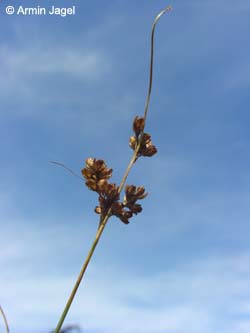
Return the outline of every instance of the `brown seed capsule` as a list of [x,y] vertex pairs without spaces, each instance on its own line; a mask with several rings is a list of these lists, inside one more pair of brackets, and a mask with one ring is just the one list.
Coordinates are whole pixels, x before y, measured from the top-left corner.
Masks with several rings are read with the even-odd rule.
[[147,195],[147,193],[145,193],[145,188],[143,187],[137,187],[133,185],[126,185],[125,192],[125,199],[124,203],[127,207],[129,203],[130,204],[133,204],[138,200],[144,199]]
[[133,212],[128,211],[124,211],[122,215],[120,216],[119,217],[122,222],[126,224],[129,224],[129,218],[131,218],[133,214],[131,213]]
[[142,143],[141,141],[142,146],[145,146],[151,142],[151,135],[147,133],[144,133],[142,139]]
[[102,192],[107,201],[112,202],[119,200],[119,195],[118,188],[115,183],[111,183],[113,184],[107,183]]
[[133,204],[129,204],[125,207],[129,208],[132,213],[132,214],[136,214],[136,215],[142,211],[142,206],[140,204],[136,204],[137,203]]
[[141,155],[146,157],[150,157],[157,153],[157,148],[152,144],[148,144],[146,148],[142,149],[141,154]]
[[129,141],[129,145],[134,151],[137,145],[137,140],[135,136],[131,136]]
[[105,190],[105,189],[107,185],[107,181],[106,179],[102,179],[97,182],[98,192],[106,191]]
[[97,191],[97,187],[98,189],[96,181],[92,179],[90,179],[85,182],[87,183],[85,183],[88,188],[93,191]]
[[122,211],[124,206],[123,205],[121,202],[114,202],[112,205],[112,211],[113,215],[117,215],[121,214]]
[[128,211],[124,209],[124,205],[123,204],[119,202],[116,202],[112,204],[112,215],[113,215],[119,218],[123,223],[128,224],[129,222],[129,218],[131,218],[133,214],[130,210]]
[[88,168],[92,168],[94,165],[95,161],[96,160],[92,158],[88,158],[86,161],[86,167]]
[[133,130],[135,133],[135,134],[137,138],[144,129],[145,123],[145,121],[143,117],[140,117],[136,116],[133,123]]
[[[156,148],[152,143],[150,134],[146,133],[143,133],[141,140],[140,148],[137,155],[137,159],[140,156],[150,157],[157,153],[157,149]],[[137,145],[140,140],[139,138],[135,136],[131,136],[130,139],[129,143],[130,147],[134,150],[136,149]],[[140,119],[144,119],[142,118],[137,118]]]
[[101,214],[102,212],[102,211],[101,207],[97,206],[95,209],[95,211],[97,214]]

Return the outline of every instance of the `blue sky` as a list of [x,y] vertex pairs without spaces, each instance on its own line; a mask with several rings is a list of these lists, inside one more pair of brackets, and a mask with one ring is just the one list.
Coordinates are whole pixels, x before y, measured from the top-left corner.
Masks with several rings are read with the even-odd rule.
[[[65,323],[79,323],[85,332],[96,333],[242,333],[250,332],[250,210],[249,127],[250,85],[249,0],[172,1],[174,10],[163,17],[157,27],[156,38],[154,84],[148,119],[147,129],[158,149],[158,154],[152,158],[139,160],[129,177],[128,184],[144,185],[150,195],[143,201],[143,212],[125,226],[113,217],[109,222]],[[151,24],[155,15],[170,3],[163,1],[71,1],[12,1],[2,0],[0,4],[0,73],[0,125],[1,167],[0,212],[1,227],[0,240],[0,302],[7,315],[12,333],[44,333],[55,326],[94,236],[99,218],[93,211],[97,201],[95,193],[89,191],[81,181],[47,162],[52,159],[64,163],[79,173],[87,157],[103,158],[114,170],[113,180],[119,183],[131,155],[128,141],[134,116],[143,114],[148,81],[149,43]],[[24,6],[77,5],[75,17],[29,16],[7,16],[4,12],[6,5]]]

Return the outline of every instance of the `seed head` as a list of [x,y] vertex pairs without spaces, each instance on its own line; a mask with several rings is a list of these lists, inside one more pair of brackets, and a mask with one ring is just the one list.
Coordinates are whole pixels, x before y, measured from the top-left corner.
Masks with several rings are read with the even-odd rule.
[[157,151],[156,147],[152,144],[151,137],[148,133],[144,133],[143,136],[139,153],[143,156],[150,157],[154,155]]
[[143,187],[137,187],[133,185],[126,185],[125,192],[125,196],[124,201],[125,205],[132,204],[133,204],[138,200],[144,199],[147,195],[149,193],[145,193],[145,188]]
[[88,187],[90,189],[97,192],[101,191],[101,190],[105,185],[107,183],[107,179],[109,179],[112,175],[112,169],[108,169],[104,161],[93,158],[88,158],[86,161],[86,166],[82,170],[82,174],[83,176],[86,180],[86,184]]
[[[138,152],[137,157],[141,156],[150,157],[157,153],[157,149],[152,143],[150,134],[147,133],[143,133],[143,136],[142,136],[140,148]],[[135,136],[131,136],[130,139],[129,144],[132,149],[135,150],[138,144],[140,139]]]
[[[119,201],[120,197],[119,188],[115,183],[110,183],[108,181],[112,174],[112,170],[107,167],[104,161],[93,158],[88,158],[86,161],[86,166],[82,170],[82,174],[86,180],[86,184],[88,188],[98,193],[99,195],[98,199],[99,205],[95,207],[95,212],[103,217],[107,214],[110,216],[117,216],[123,223],[128,224],[130,218],[134,215],[136,215],[142,211],[142,207],[137,201],[145,198],[147,195],[143,186],[136,187],[135,185],[126,185],[125,191],[124,202]],[[151,143],[151,138],[149,134],[144,133],[142,140],[143,147],[145,147]],[[138,140],[134,135],[131,139],[131,145],[137,145]],[[139,123],[141,120],[137,117],[134,121]]]

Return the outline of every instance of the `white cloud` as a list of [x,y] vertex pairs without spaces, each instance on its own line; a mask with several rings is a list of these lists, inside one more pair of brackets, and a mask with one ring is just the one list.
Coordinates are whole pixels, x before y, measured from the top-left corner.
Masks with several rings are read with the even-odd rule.
[[107,67],[107,60],[101,52],[97,50],[78,49],[58,48],[54,47],[46,50],[36,47],[30,47],[27,49],[10,49],[12,48],[2,46],[0,52],[1,56],[0,59],[3,65],[3,69],[6,74],[19,75],[31,75],[35,76],[38,74],[48,75],[53,74],[63,74],[80,79],[87,80],[98,78],[104,71]]
[[[77,81],[79,85],[85,83],[94,83],[99,80],[102,76],[106,74],[109,68],[109,59],[100,50],[79,48],[72,49],[66,48],[58,48],[53,45],[50,49],[43,49],[39,47],[28,46],[26,49],[22,48],[15,49],[10,47],[4,46],[0,47],[0,60],[2,64],[0,82],[1,89],[0,94],[1,98],[7,98],[8,102],[32,102],[41,104],[47,102],[56,102],[63,101],[66,95],[69,100],[68,92],[63,93],[58,91],[58,82],[66,82],[70,83]],[[37,105],[35,104],[32,109],[36,109]],[[53,88],[48,89],[49,85]]]

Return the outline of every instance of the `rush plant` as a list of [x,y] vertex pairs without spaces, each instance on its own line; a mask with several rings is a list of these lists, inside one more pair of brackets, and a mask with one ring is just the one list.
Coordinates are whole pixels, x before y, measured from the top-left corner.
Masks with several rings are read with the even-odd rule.
[[[151,34],[151,43],[150,66],[149,84],[144,113],[142,116],[136,116],[132,124],[133,134],[129,140],[129,145],[133,151],[133,153],[124,175],[119,185],[110,182],[113,170],[108,167],[104,160],[95,158],[87,158],[86,163],[82,171],[82,175],[87,187],[92,191],[96,192],[98,196],[98,206],[96,206],[95,211],[99,216],[99,226],[94,240],[82,267],[78,277],[54,332],[55,333],[62,333],[61,328],[63,324],[86,270],[107,223],[111,216],[116,216],[119,220],[125,224],[129,223],[131,218],[142,211],[142,205],[137,201],[143,200],[147,195],[143,186],[125,185],[131,169],[139,158],[147,157],[151,157],[157,153],[157,148],[153,145],[150,134],[145,132],[146,123],[152,87],[154,51],[154,40],[155,28],[162,15],[171,10],[172,6],[168,6],[157,15],[153,22]],[[121,194],[124,189],[124,196],[121,200]]]

